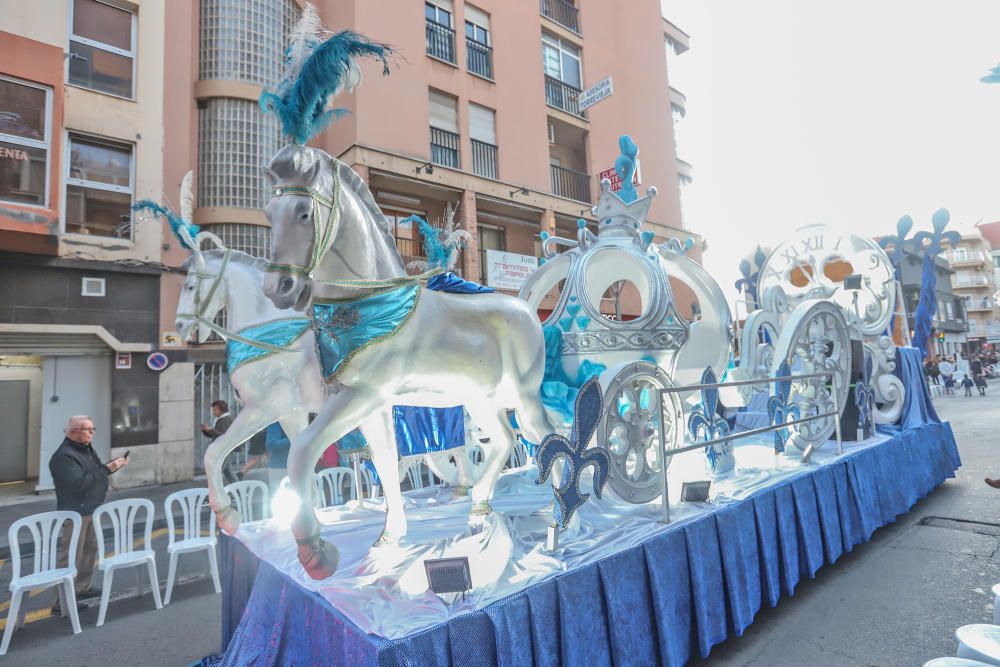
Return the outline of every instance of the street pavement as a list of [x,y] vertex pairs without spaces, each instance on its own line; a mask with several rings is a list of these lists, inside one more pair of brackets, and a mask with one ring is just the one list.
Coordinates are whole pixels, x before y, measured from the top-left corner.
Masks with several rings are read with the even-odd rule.
[[[802,580],[792,598],[782,598],[776,608],[762,610],[745,634],[714,648],[708,659],[693,664],[717,666],[910,666],[955,652],[954,629],[965,624],[992,621],[991,586],[1000,581],[1000,492],[984,485],[984,476],[999,476],[1000,382],[993,382],[988,397],[945,396],[934,400],[940,415],[951,421],[964,463],[956,478],[946,482],[895,523],[877,530],[870,543],[858,545],[835,564],[821,568],[815,580]],[[157,612],[149,593],[135,597],[135,579],[126,573],[116,578],[106,624],[96,629],[97,600],[81,613],[82,634],[73,636],[69,621],[49,614],[54,595],[49,591],[32,597],[28,625],[15,633],[9,654],[0,659],[0,665],[112,666],[116,665],[183,666],[220,650],[221,596],[214,594],[203,555],[181,560],[181,580],[171,604]],[[154,530],[161,582],[166,578],[165,527]],[[5,587],[10,575],[9,562],[0,563],[0,585]],[[145,495],[165,495],[174,488],[145,489]],[[0,598],[0,616],[6,616],[9,593]],[[0,513],[0,529],[15,518]],[[19,508],[17,516],[36,510]]]

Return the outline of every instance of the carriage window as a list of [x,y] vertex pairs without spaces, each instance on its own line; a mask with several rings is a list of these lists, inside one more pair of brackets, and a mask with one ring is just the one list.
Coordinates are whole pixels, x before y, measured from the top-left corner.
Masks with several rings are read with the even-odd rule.
[[66,177],[66,205],[65,232],[71,233],[128,239],[132,238],[131,220],[132,190],[132,149],[130,145],[71,134],[69,138],[70,155]]
[[120,97],[133,98],[133,73],[135,57],[134,32],[135,15],[130,11],[95,0],[75,0],[72,4],[72,17],[69,47],[69,83]]
[[47,206],[48,161],[50,128],[49,115],[51,91],[47,88],[0,77],[0,200],[21,204]]

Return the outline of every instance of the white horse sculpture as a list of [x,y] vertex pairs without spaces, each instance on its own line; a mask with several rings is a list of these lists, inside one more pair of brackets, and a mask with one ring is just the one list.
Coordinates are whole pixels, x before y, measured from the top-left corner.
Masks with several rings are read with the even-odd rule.
[[[291,144],[274,156],[267,170],[274,194],[265,209],[272,228],[272,271],[265,280],[264,291],[277,307],[304,309],[313,297],[313,314],[329,338],[319,341],[329,396],[315,421],[292,440],[288,466],[291,484],[300,497],[307,495],[312,466],[323,446],[359,426],[369,443],[371,456],[382,481],[388,509],[384,529],[375,546],[392,543],[406,532],[392,428],[391,405],[464,406],[472,419],[490,438],[481,478],[472,486],[472,516],[488,514],[496,481],[516,437],[507,412],[512,409],[525,436],[537,443],[551,429],[538,396],[544,368],[544,341],[538,317],[523,300],[497,293],[461,295],[428,290],[406,273],[388,226],[365,184],[356,173],[321,150]],[[336,571],[338,551],[320,538],[314,513],[301,509],[291,525],[299,546],[298,557],[309,575],[319,580]]]
[[[185,265],[189,272],[181,291],[175,326],[182,339],[186,340],[196,328],[199,342],[206,341],[213,328],[230,341],[227,346],[231,364],[229,377],[243,404],[243,408],[227,431],[209,446],[204,457],[210,503],[218,517],[219,525],[229,534],[235,533],[243,519],[223,490],[222,466],[227,456],[243,442],[277,420],[289,436],[302,432],[308,422],[308,413],[318,412],[323,404],[322,382],[310,322],[295,311],[277,309],[263,294],[262,288],[267,262],[238,251],[225,249],[214,235],[203,233],[190,245],[196,249]],[[449,450],[427,454],[423,460],[435,475],[462,495],[473,482],[472,466],[464,453],[454,456],[455,466],[448,465]],[[212,323],[222,307],[227,309],[229,330],[221,329]],[[221,249],[202,252],[198,243],[205,238],[213,240]],[[254,344],[240,342],[240,338],[249,338]],[[400,467],[410,465],[412,458]]]

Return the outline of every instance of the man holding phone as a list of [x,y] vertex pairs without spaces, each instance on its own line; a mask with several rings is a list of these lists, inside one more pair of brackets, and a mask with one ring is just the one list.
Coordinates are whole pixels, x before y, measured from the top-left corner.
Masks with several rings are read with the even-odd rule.
[[[128,463],[128,454],[103,464],[91,446],[95,430],[91,417],[84,415],[77,415],[69,418],[64,429],[66,437],[51,458],[49,464],[56,492],[57,510],[69,510],[78,512],[83,518],[75,561],[77,572],[75,587],[79,599],[94,597],[99,594],[91,589],[91,581],[97,554],[96,534],[92,526],[92,514],[105,500],[108,488],[108,476],[115,472]],[[68,548],[72,529],[71,524],[65,523],[60,538],[58,567],[67,567],[69,560]]]

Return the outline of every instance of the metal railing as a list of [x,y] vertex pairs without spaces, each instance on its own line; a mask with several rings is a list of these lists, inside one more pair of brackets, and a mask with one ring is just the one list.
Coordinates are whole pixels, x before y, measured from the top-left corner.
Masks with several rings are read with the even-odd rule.
[[540,0],[540,11],[542,15],[547,17],[578,34],[580,34],[579,23],[579,10],[572,4],[563,0]]
[[426,49],[427,54],[451,63],[456,63],[455,46],[455,31],[447,26],[428,19],[426,19]]
[[[831,372],[816,373],[739,381],[722,382],[671,387],[658,389],[660,408],[659,448],[664,458],[705,448],[739,439],[776,431],[819,419],[834,418],[838,455],[843,454],[843,444],[840,423],[840,409],[836,376]],[[794,419],[771,425],[727,435],[722,437],[668,450],[666,446],[666,438],[665,429],[661,426],[667,423],[666,419],[664,395],[669,394],[733,387],[769,384],[785,381],[807,380],[820,378],[829,378],[833,387],[831,394],[833,402],[833,411]],[[663,516],[661,522],[665,524],[670,523],[668,487],[668,466],[665,459],[661,464],[662,478],[662,504]],[[673,423],[682,423],[684,416],[682,412],[674,416],[678,419]]]
[[477,175],[493,179],[498,179],[497,160],[497,146],[489,143],[472,139],[471,141],[473,168],[473,172]]
[[589,178],[587,174],[579,172],[556,165],[550,165],[552,184],[552,192],[557,195],[582,202],[590,202]]
[[471,72],[489,79],[493,79],[492,59],[492,48],[480,42],[466,38],[467,54],[467,68]]
[[579,96],[582,90],[549,75],[545,75],[545,88],[546,104],[553,107],[582,118],[586,118],[585,113],[579,109]]
[[430,141],[431,163],[458,169],[460,165],[459,150],[459,146],[460,138],[458,134],[431,126],[430,129]]

